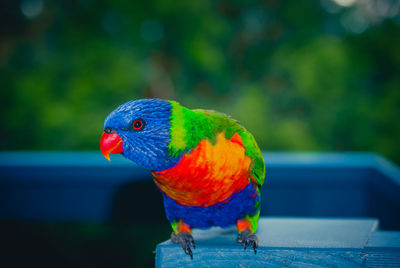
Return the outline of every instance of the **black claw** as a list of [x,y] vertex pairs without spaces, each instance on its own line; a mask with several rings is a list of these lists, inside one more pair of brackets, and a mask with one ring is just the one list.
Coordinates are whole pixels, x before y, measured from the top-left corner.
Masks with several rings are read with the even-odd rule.
[[188,245],[187,245],[184,250],[187,255],[190,255],[191,259],[193,259],[193,256],[192,251]]
[[251,246],[253,248],[255,255],[257,252],[258,242],[258,238],[256,235],[256,234],[251,233],[248,229],[245,230],[238,234],[237,241],[243,245],[245,250],[246,250],[248,246]]
[[194,240],[191,234],[187,232],[182,232],[178,234],[175,234],[173,231],[171,234],[171,238],[172,242],[179,244],[187,255],[190,255],[191,259],[193,259],[193,256],[192,251],[190,247],[191,245],[195,250],[195,245]]
[[194,240],[192,236],[190,236],[189,241],[190,246],[191,246],[195,249],[196,248]]

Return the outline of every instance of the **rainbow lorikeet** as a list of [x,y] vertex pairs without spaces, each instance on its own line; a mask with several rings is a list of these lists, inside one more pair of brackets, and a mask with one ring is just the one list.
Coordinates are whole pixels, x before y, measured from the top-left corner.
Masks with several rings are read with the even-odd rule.
[[258,243],[256,233],[260,209],[260,188],[264,182],[265,172],[264,160],[254,137],[235,120],[223,114],[207,110],[193,110],[183,107],[178,102],[159,99],[140,99],[123,104],[109,114],[105,120],[100,145],[102,153],[109,160],[109,153],[122,153],[126,158],[151,171],[156,185],[162,191],[166,215],[173,229],[170,240],[181,245],[185,252],[192,257],[191,247],[196,248],[191,232],[192,228],[208,228],[213,226],[228,227],[236,224],[238,235],[237,241],[246,247],[251,246],[256,254]]

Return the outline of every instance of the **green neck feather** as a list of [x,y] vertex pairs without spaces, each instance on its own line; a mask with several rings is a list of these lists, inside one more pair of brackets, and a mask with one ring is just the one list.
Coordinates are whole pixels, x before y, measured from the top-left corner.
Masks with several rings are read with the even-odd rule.
[[169,145],[169,150],[172,155],[176,156],[184,152],[187,152],[194,148],[203,139],[207,137],[213,144],[218,133],[225,131],[226,136],[229,140],[237,130],[244,130],[236,121],[222,114],[216,113],[215,111],[195,110],[191,110],[184,107],[175,101],[171,101],[172,108],[171,117],[171,127],[170,131],[171,141]]

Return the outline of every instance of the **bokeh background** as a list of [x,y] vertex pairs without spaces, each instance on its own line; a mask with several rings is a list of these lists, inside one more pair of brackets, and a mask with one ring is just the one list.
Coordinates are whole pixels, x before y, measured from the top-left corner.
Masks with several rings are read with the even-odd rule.
[[241,121],[255,136],[262,150],[318,151],[345,150],[378,152],[400,164],[400,21],[398,0],[362,0],[280,1],[276,0],[254,1],[186,1],[164,0],[135,1],[101,0],[48,1],[40,0],[3,0],[0,17],[0,49],[1,109],[0,126],[1,150],[97,150],[105,116],[120,104],[132,99],[154,97],[173,99],[188,107],[214,109],[227,113]]
[[[98,150],[104,119],[109,112],[126,101],[146,97],[174,99],[186,107],[213,109],[232,115],[254,134],[262,150],[277,151],[376,151],[400,165],[400,0],[274,0],[254,1],[224,0],[202,1],[152,0],[142,1],[102,0],[2,0],[0,13],[0,150]],[[86,223],[6,223],[2,233],[15,248],[13,261],[20,259],[18,252],[24,250],[24,261],[55,267],[152,266],[154,259],[152,252],[156,243],[168,238],[170,230],[165,218],[161,226],[146,225]]]

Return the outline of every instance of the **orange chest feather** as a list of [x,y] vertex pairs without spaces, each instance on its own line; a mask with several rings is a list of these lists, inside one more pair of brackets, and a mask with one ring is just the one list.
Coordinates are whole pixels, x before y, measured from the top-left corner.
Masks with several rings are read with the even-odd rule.
[[241,137],[236,133],[230,140],[226,139],[224,133],[219,133],[214,145],[207,139],[202,140],[190,153],[184,154],[180,162],[175,166],[169,169],[161,171],[154,171],[153,174],[157,186],[168,196],[183,205],[192,206],[210,206],[228,199],[233,194],[240,191],[248,185],[251,160],[249,156],[245,155],[245,149],[243,145]]

